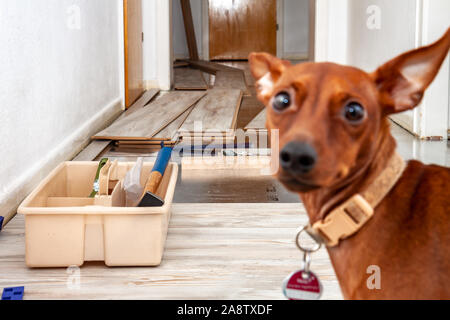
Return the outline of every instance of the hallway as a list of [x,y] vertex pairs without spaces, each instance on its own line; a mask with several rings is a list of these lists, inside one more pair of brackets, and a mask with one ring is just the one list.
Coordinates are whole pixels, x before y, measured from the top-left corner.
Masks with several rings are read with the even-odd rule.
[[[298,243],[321,248],[312,254],[311,270],[321,279],[324,300],[374,296],[416,298],[410,291],[436,293],[449,283],[449,196],[450,139],[450,66],[450,0],[438,0],[300,0],[104,0],[88,1],[0,0],[0,37],[5,45],[0,51],[0,149],[3,155],[0,170],[0,294],[11,292],[20,300],[116,300],[128,299],[223,300],[285,300],[302,285],[313,287],[308,297],[321,290],[313,277],[284,279],[298,269],[308,272],[308,250]],[[429,170],[404,169],[404,162],[381,151],[375,158],[369,144],[379,140],[376,126],[388,116],[399,154],[407,161],[416,160],[442,167]],[[372,291],[367,270],[373,266],[383,269],[383,292]],[[315,232],[309,238],[298,240],[309,225]],[[424,269],[434,271],[431,279],[421,277]]]

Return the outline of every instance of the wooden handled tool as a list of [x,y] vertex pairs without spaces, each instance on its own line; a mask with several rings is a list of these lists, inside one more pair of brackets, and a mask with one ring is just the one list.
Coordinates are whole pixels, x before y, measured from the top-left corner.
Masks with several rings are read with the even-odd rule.
[[155,194],[159,186],[164,175],[166,169],[171,157],[172,152],[172,148],[164,147],[159,152],[155,163],[149,178],[144,189],[144,193],[138,207],[151,207],[164,206],[164,201]]

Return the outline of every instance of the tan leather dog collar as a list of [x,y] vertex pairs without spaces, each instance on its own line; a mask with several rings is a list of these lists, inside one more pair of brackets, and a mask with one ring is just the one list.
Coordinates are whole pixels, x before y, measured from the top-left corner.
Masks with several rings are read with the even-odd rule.
[[340,240],[346,239],[360,230],[364,224],[368,222],[374,213],[374,210],[395,185],[400,178],[406,166],[404,161],[398,153],[394,153],[385,169],[366,190],[361,193],[356,194],[334,210],[323,220],[316,222],[313,226],[308,226],[306,230],[317,242],[322,243],[329,247],[333,247],[338,245]]

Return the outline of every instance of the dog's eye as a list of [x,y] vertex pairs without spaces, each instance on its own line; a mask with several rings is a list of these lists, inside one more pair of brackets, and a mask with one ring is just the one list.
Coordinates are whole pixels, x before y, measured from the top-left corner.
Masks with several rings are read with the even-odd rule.
[[290,96],[289,94],[285,92],[280,92],[282,93],[277,94],[274,99],[273,102],[273,108],[278,111],[282,111],[286,109],[291,105],[291,101]]
[[347,104],[344,109],[344,115],[346,119],[350,122],[354,123],[358,123],[362,121],[364,119],[365,115],[365,110],[360,104],[355,102],[350,102],[352,103]]

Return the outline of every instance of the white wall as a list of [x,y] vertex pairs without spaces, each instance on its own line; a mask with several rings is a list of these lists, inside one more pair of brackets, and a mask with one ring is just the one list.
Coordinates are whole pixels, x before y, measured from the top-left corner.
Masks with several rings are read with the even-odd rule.
[[[424,45],[430,44],[444,34],[449,25],[450,19],[450,1],[444,0],[317,0],[316,9],[316,61],[329,61],[357,66],[367,71],[372,71],[385,62],[406,51]],[[414,110],[393,116],[394,120],[413,133],[422,138],[433,137],[441,137],[446,138],[449,121],[449,65],[448,57],[438,76],[427,92],[421,105]],[[380,27],[368,28],[368,22],[376,10],[379,15]]]
[[[348,55],[348,63],[369,70],[373,70],[383,63],[408,50],[432,43],[442,36],[450,24],[450,0],[398,0],[394,1],[386,0],[349,0],[349,40],[347,49]],[[422,103],[417,109],[393,116],[393,120],[422,138],[438,136],[443,138],[447,138],[448,120],[449,65],[447,59],[441,71],[432,85],[427,91]],[[376,5],[380,16],[380,29],[369,29],[366,24],[369,15],[367,11],[370,5]]]
[[156,4],[156,0],[142,0],[143,22],[144,41],[143,44],[143,67],[144,69],[143,74],[144,78],[147,82],[152,81],[155,83],[157,82],[157,69],[154,67],[157,61],[157,44],[156,40],[157,36]]
[[[281,26],[281,32],[277,35],[283,38],[281,42],[279,56],[288,59],[302,59],[307,58],[308,54],[309,34],[309,7],[309,0],[277,0],[282,4],[277,7],[282,10],[280,17],[284,20]],[[173,19],[173,43],[174,57],[177,59],[184,59],[189,57],[189,53],[187,45],[180,0],[175,0],[173,3],[172,15]],[[199,55],[204,59],[208,59],[207,54],[208,48],[203,48],[203,37],[207,35],[208,24],[203,21],[208,21],[208,17],[202,17],[202,1],[208,0],[191,0],[191,7],[193,18]],[[207,16],[207,11],[204,12]]]
[[42,178],[61,161],[68,160],[79,152],[91,135],[111,117],[121,111],[123,100],[122,87],[123,79],[121,45],[120,1],[102,0],[1,0],[0,5],[0,37],[2,44],[0,51],[0,100],[2,104],[0,110],[0,149],[2,153],[0,172],[0,214],[8,218],[17,205]]
[[173,59],[172,44],[172,0],[142,0],[143,26],[144,37],[143,48],[143,66],[144,70],[143,74],[146,89],[156,87],[165,90],[170,90],[172,83],[172,63]]
[[309,33],[309,0],[284,0],[284,10],[283,14],[284,14],[283,30],[284,30],[282,58],[289,59],[304,59],[308,57]]
[[[349,0],[349,18],[348,35],[349,39],[347,51],[347,55],[348,63],[366,70],[374,70],[383,63],[404,52],[410,50],[416,46],[416,0]],[[367,21],[370,15],[365,11],[372,5],[376,5],[379,9],[381,22],[380,29],[369,29],[367,26]]]
[[[349,40],[347,50],[347,63],[358,67],[368,71],[372,71],[389,60],[402,53],[416,47],[417,4],[415,0],[398,0],[394,1],[388,0],[349,0]],[[392,117],[404,127],[412,131],[414,127],[414,111],[410,111]],[[380,22],[380,28],[370,29],[367,26],[367,20],[374,15],[379,14]]]
[[347,63],[348,24],[349,26],[348,9],[348,0],[316,0],[315,38],[315,55],[314,60],[317,62],[321,62],[326,61],[344,64]]
[[[180,0],[174,0],[173,3],[172,13],[173,25],[173,41],[174,59],[181,59],[188,58],[189,54],[186,39],[183,16],[181,7]],[[196,36],[198,51],[200,57],[204,56],[203,55],[202,40],[202,33],[203,29],[202,22],[202,0],[190,0],[193,19],[195,34]]]

